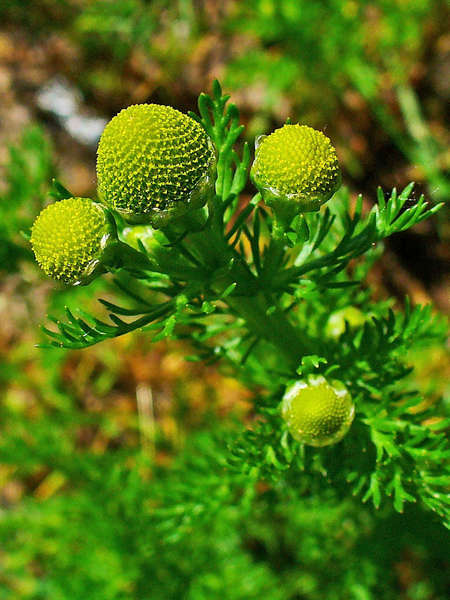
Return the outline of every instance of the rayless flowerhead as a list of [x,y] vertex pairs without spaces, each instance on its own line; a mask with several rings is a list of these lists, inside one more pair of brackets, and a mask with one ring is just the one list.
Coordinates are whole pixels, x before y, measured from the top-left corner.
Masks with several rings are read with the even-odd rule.
[[46,274],[52,278],[73,285],[88,282],[101,266],[101,256],[113,231],[111,224],[102,206],[87,198],[74,197],[59,201],[48,206],[39,214],[32,227],[31,240],[32,247],[37,261]]
[[156,227],[165,224],[169,218],[181,215],[191,208],[198,208],[206,202],[208,192],[213,185],[212,178],[215,156],[211,142],[201,125],[191,118],[171,107],[152,104],[133,105],[123,110],[108,123],[101,137],[98,149],[97,170],[100,196],[104,202],[119,212],[131,222],[150,222]]
[[275,208],[282,203],[293,215],[304,212],[315,211],[333,195],[339,187],[341,182],[340,168],[335,150],[330,141],[323,133],[308,126],[287,124],[262,139],[256,150],[256,155],[251,171],[251,176],[256,186],[261,192],[266,203]]
[[333,444],[341,440],[350,427],[354,416],[354,405],[348,391],[342,383],[337,381],[328,381],[322,376],[310,376],[306,379],[297,381],[287,389],[283,397],[281,410],[284,419],[292,436],[300,442],[317,447]]

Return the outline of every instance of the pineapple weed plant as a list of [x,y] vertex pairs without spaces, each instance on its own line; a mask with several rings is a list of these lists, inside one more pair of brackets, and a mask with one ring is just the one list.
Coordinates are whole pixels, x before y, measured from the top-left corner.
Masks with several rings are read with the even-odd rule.
[[[342,188],[337,156],[328,138],[312,128],[289,123],[256,141],[254,160],[246,143],[239,153],[235,147],[243,131],[237,110],[215,81],[212,96],[200,94],[199,116],[158,105],[136,105],[122,111],[106,126],[98,148],[98,200],[75,198],[58,181],[53,183],[54,202],[41,211],[32,228],[31,242],[37,261],[48,275],[66,284],[80,285],[109,271],[122,301],[100,300],[109,313],[105,320],[66,308],[66,320],[52,318],[55,328],[43,328],[54,347],[83,348],[137,329],[150,332],[153,342],[164,338],[188,340],[194,351],[189,360],[220,364],[254,391],[254,417],[250,428],[213,428],[184,450],[174,469],[180,476],[146,484],[151,504],[151,523],[161,540],[160,557],[168,569],[191,535],[207,524],[221,540],[219,529],[245,516],[254,535],[269,536],[261,523],[250,525],[252,517],[286,520],[301,537],[317,518],[333,540],[337,529],[345,546],[345,516],[355,510],[352,495],[392,516],[403,512],[405,504],[417,502],[448,526],[449,449],[444,432],[448,424],[444,409],[426,401],[408,380],[407,351],[445,340],[446,323],[427,306],[412,307],[406,299],[404,313],[392,310],[390,301],[374,301],[365,279],[374,262],[383,254],[383,238],[407,229],[435,213],[441,205],[429,209],[423,197],[413,199],[413,183],[387,196],[379,189],[375,206],[365,215],[361,195],[352,209],[348,192]],[[251,598],[264,591],[268,597],[324,597],[306,575],[281,588],[258,568],[249,571],[249,580],[241,573],[250,568],[242,556],[232,564],[243,579],[231,598]],[[370,589],[389,590],[377,578],[372,556],[362,570],[346,570],[345,561],[338,560],[340,572],[335,584],[322,582],[328,598],[372,598]],[[239,199],[250,178],[256,190],[246,206]],[[302,510],[275,515],[269,506],[298,506],[301,499]],[[232,559],[237,549],[232,545],[225,554]],[[417,597],[429,598],[425,587]]]

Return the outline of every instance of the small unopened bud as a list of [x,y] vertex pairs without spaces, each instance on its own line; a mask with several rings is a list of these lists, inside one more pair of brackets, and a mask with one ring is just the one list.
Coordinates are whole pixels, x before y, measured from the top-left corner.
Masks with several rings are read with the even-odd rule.
[[349,392],[341,382],[333,380],[329,382],[322,376],[311,376],[306,379],[297,381],[288,388],[283,397],[281,409],[283,417],[292,436],[300,442],[317,447],[333,444],[341,440],[349,429],[354,417],[354,405]]
[[357,308],[352,306],[346,306],[348,307],[334,311],[329,317],[325,329],[326,335],[331,338],[339,338],[345,331],[347,322],[349,328],[352,329],[362,326],[365,322],[366,319],[364,314]]

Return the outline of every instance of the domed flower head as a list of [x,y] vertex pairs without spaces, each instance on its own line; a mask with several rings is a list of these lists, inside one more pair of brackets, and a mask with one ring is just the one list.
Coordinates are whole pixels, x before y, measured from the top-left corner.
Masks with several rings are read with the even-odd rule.
[[266,203],[276,210],[281,204],[292,216],[304,212],[315,211],[333,195],[340,186],[341,178],[339,164],[335,150],[330,141],[323,133],[308,126],[287,124],[262,139],[256,150],[256,155],[251,171],[251,176],[256,186],[261,192]]
[[281,408],[283,417],[292,436],[300,442],[317,447],[333,444],[341,440],[350,427],[354,416],[354,405],[347,389],[341,382],[335,381],[328,382],[323,376],[310,376],[306,379],[297,381],[287,389],[284,395]]
[[49,205],[39,214],[32,227],[31,240],[32,247],[37,261],[46,274],[52,278],[73,285],[88,282],[101,267],[101,256],[113,231],[111,224],[102,206],[87,198],[72,197]]
[[98,149],[97,170],[100,198],[132,222],[149,222],[156,227],[163,225],[171,218],[184,214],[188,210],[205,205],[208,191],[212,188],[212,172],[215,161],[215,154],[211,143],[202,126],[193,119],[173,108],[154,104],[133,105],[123,110],[108,123],[101,137]]

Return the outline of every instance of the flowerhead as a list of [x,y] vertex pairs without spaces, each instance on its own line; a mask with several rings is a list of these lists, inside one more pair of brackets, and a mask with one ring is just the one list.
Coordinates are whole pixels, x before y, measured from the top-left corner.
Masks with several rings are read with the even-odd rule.
[[328,381],[322,376],[310,376],[306,379],[297,381],[288,387],[283,397],[281,408],[283,417],[292,436],[300,442],[314,446],[325,446],[339,442],[349,429],[354,417],[354,405],[347,389],[340,381]]
[[212,170],[216,161],[212,145],[202,126],[190,117],[171,107],[154,104],[132,105],[123,110],[108,123],[101,137],[98,149],[97,170],[99,194],[103,201],[132,222],[149,222],[156,226],[164,224],[170,219],[191,209],[200,207],[206,202],[208,190],[212,187]]
[[287,124],[262,139],[256,150],[256,155],[251,171],[251,177],[268,205],[276,207],[278,203],[283,203],[293,209],[293,214],[318,210],[321,205],[331,198],[340,185],[341,179],[340,170],[336,152],[329,139],[321,132],[305,125]]
[[112,233],[111,225],[103,207],[88,198],[73,197],[51,204],[43,209],[36,219],[32,227],[31,238],[31,243],[37,262],[47,275],[56,280],[73,285],[87,282],[100,265],[101,256]]

